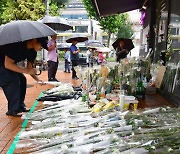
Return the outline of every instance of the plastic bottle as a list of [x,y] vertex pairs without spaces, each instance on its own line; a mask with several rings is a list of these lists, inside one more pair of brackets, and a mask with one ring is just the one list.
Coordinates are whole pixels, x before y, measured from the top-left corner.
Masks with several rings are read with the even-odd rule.
[[125,99],[125,95],[124,94],[120,94],[119,97],[119,101],[120,111],[123,111]]

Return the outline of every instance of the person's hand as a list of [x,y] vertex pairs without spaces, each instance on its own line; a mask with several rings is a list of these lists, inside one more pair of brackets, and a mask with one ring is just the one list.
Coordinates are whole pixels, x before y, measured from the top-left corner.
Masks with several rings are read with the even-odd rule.
[[43,81],[39,79],[38,79],[37,83],[41,85],[45,85],[47,83],[43,83],[45,82]]
[[37,71],[35,68],[28,68],[27,70],[27,74],[34,75],[38,72]]
[[122,52],[126,52],[126,50],[124,49],[122,49]]
[[54,49],[56,47],[56,43],[54,43]]

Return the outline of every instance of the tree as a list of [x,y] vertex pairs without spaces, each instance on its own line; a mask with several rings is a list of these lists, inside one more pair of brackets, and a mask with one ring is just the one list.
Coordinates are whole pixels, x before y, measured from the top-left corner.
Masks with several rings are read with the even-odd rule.
[[127,36],[129,37],[132,36],[133,31],[132,30],[132,25],[129,20],[128,14],[113,15],[105,17],[99,18],[98,18],[95,10],[90,0],[83,0],[84,5],[87,11],[90,18],[98,21],[100,26],[102,27],[101,29],[108,33],[108,43],[107,45],[109,46],[111,35],[112,34],[116,34],[118,37],[123,35],[124,37]]
[[3,20],[1,15],[3,14],[4,8],[6,8],[6,3],[7,5],[6,0],[1,0],[0,3],[0,26],[3,22]]
[[122,25],[122,23],[120,19],[120,15],[110,15],[112,16],[102,17],[99,21],[99,25],[100,25],[102,30],[106,32],[107,32],[108,36],[108,40],[107,45],[109,47],[111,35],[116,33],[118,32],[118,28]]
[[[1,0],[0,3],[0,24],[7,23],[11,21],[12,20],[37,20],[41,18],[45,15],[46,10],[45,3],[46,0]],[[59,8],[61,8],[65,6],[64,3],[68,0],[49,0],[50,4],[50,14],[56,16],[54,15],[59,15]]]
[[[44,0],[46,3],[49,3],[50,11],[49,9],[49,14],[53,16],[59,16],[60,12],[59,11],[60,8],[64,8],[65,7],[65,3],[69,0]],[[49,4],[45,4],[47,5]]]
[[4,7],[3,7],[1,16],[2,22],[2,23],[6,23],[11,21],[12,20],[37,20],[42,17],[45,13],[45,7],[41,0],[4,0],[3,2],[5,3]]
[[83,3],[85,8],[86,8],[87,13],[88,11],[88,16],[92,19],[96,20],[97,22],[99,20],[95,10],[93,6],[91,1],[89,0],[82,0]]
[[116,34],[117,38],[132,38],[132,37],[134,33],[133,29],[132,28],[132,24],[129,19],[129,15],[127,13],[123,13],[120,17],[121,17],[121,20],[123,24],[120,26],[119,25],[117,36]]

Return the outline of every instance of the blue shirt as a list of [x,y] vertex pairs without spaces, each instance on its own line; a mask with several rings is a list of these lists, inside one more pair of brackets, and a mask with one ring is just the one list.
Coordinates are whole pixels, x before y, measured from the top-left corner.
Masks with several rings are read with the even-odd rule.
[[68,51],[66,51],[64,55],[65,60],[67,60],[67,62],[70,62],[70,55]]
[[73,52],[78,50],[76,46],[72,44],[70,47],[70,54],[71,60],[79,60],[79,53],[73,54]]

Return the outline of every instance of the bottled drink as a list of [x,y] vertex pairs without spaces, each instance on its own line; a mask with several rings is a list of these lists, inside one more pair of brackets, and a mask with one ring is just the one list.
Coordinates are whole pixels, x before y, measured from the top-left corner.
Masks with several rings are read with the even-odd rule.
[[135,94],[137,98],[140,98],[145,99],[145,89],[142,81],[140,80],[142,79],[139,79],[137,84],[136,91],[135,93],[137,94]]

